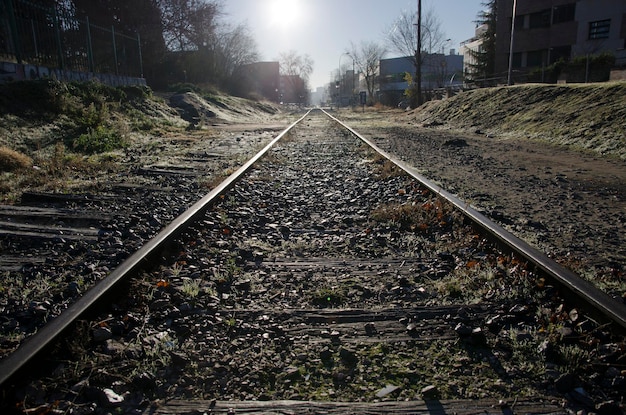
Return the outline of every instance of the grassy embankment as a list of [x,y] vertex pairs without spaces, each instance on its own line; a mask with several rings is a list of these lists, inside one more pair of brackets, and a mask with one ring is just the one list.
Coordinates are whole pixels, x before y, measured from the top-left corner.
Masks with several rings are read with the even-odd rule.
[[473,90],[464,92],[446,100],[430,102],[411,113],[417,121],[426,125],[445,125],[452,128],[481,132],[500,136],[521,137],[542,140],[553,144],[570,146],[576,149],[594,152],[605,155],[626,159],[626,85],[626,81],[597,84],[547,85],[534,84]]

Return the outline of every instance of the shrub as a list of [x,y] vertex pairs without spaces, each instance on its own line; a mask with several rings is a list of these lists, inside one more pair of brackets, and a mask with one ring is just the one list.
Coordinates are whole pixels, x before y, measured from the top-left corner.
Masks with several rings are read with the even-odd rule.
[[32,165],[32,160],[27,156],[19,152],[10,149],[4,146],[0,146],[0,171],[13,171],[21,169],[28,168]]
[[73,146],[75,150],[88,154],[94,154],[113,150],[125,147],[127,143],[120,132],[105,127],[101,125],[94,128],[90,128],[87,133],[81,134],[78,138],[74,140]]
[[7,83],[0,86],[0,112],[13,114],[31,119],[42,120],[49,120],[54,119],[57,115],[68,111],[74,104],[72,98],[67,92],[67,85],[59,81],[47,80],[40,80],[36,81],[20,81]]

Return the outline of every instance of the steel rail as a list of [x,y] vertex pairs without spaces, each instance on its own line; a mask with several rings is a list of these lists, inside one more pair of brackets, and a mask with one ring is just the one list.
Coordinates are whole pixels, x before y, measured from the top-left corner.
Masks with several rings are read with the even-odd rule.
[[474,223],[498,241],[519,254],[543,273],[552,278],[570,292],[590,305],[596,310],[626,330],[626,305],[620,303],[576,274],[560,265],[543,253],[504,229],[473,208],[469,204],[443,189],[422,175],[413,167],[391,155],[341,121],[324,110],[322,110],[326,115],[348,130],[356,137],[365,143],[378,153],[396,165],[425,186],[451,203]]
[[101,300],[114,287],[127,278],[140,270],[171,241],[182,233],[192,223],[209,209],[215,199],[233,187],[236,182],[283,137],[309,114],[311,109],[285,129],[260,151],[210,192],[176,218],[152,239],[124,261],[110,273],[107,277],[96,284],[81,297],[58,316],[41,328],[38,332],[28,339],[15,351],[0,362],[0,386],[4,387],[5,383],[15,375],[23,367],[50,344],[75,321]]

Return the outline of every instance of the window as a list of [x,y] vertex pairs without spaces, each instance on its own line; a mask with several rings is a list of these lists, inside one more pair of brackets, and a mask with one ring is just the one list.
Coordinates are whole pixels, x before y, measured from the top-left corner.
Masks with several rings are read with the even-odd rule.
[[515,30],[522,30],[524,29],[525,19],[525,15],[519,15],[515,17],[515,22],[514,20],[515,26]]
[[541,28],[550,26],[551,18],[551,9],[547,9],[539,12],[534,13],[530,14],[529,21],[529,28]]
[[552,22],[554,24],[562,23],[575,20],[576,2],[571,4],[553,7],[553,11]]
[[596,39],[604,39],[609,37],[610,27],[610,19],[606,19],[608,20],[604,20],[592,22],[589,23],[589,40]]

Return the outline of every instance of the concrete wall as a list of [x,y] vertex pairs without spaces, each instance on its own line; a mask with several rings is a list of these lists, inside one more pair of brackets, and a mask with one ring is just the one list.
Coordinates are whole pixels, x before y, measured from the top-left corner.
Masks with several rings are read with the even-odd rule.
[[626,81],[626,69],[615,69],[611,71],[610,76],[610,80],[613,81]]
[[70,82],[73,81],[83,82],[95,80],[114,87],[130,85],[141,85],[145,86],[146,82],[144,78],[140,78],[124,76],[119,76],[112,74],[106,74],[90,73],[62,70],[28,64],[20,64],[9,62],[0,62],[0,83],[23,80],[28,80],[51,79]]

